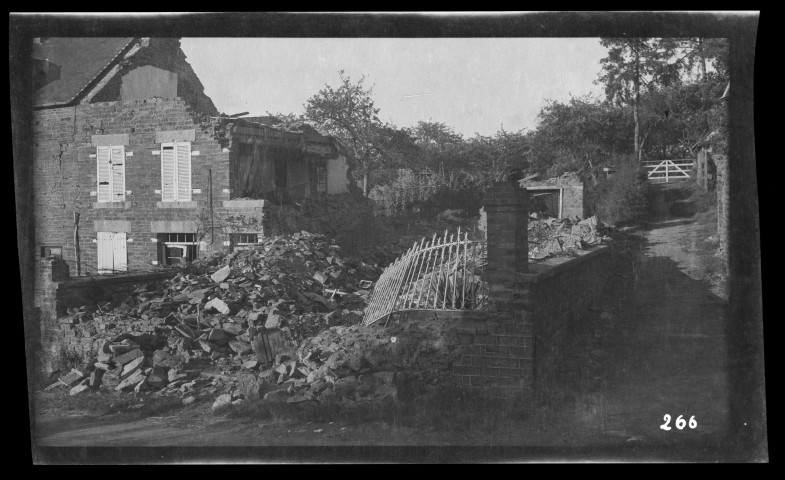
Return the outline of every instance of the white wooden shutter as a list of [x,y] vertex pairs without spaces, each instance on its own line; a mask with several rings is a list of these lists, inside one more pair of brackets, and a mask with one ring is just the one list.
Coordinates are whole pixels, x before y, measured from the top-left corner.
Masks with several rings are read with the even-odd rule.
[[96,151],[97,165],[97,181],[98,185],[97,190],[97,202],[112,202],[112,166],[111,161],[110,148],[105,146],[99,146]]
[[191,146],[190,142],[175,143],[176,152],[177,180],[176,179],[177,191],[177,201],[191,201]]
[[174,201],[177,199],[176,194],[176,174],[174,143],[161,144],[161,164],[162,190],[162,201]]
[[113,253],[112,238],[113,236],[111,232],[97,232],[97,268],[100,273],[109,273],[113,265]]
[[126,232],[117,232],[113,234],[113,243],[112,247],[113,253],[113,271],[127,271],[127,255]]
[[111,191],[112,201],[117,202],[121,202],[125,201],[125,154],[123,146],[111,146]]

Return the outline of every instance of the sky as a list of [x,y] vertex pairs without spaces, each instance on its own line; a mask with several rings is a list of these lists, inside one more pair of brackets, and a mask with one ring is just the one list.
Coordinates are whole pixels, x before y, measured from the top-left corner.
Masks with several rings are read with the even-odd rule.
[[182,50],[219,111],[230,115],[246,111],[255,116],[270,113],[302,113],[304,103],[327,84],[337,86],[340,81],[338,71],[343,70],[354,82],[366,74],[365,86],[373,86],[373,97],[382,121],[388,121],[400,127],[414,127],[419,120],[443,122],[468,138],[476,134],[491,135],[503,128],[508,131],[536,128],[536,116],[548,100],[567,101],[570,97],[591,94],[602,99],[602,88],[594,83],[600,71],[600,60],[607,53],[596,38],[182,38]]

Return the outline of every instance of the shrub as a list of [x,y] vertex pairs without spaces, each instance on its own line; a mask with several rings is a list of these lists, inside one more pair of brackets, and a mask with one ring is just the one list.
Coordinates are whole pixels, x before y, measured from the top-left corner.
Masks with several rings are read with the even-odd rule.
[[642,218],[647,211],[651,190],[651,186],[647,180],[646,172],[635,163],[626,160],[618,166],[615,173],[611,177],[601,180],[598,185],[590,190],[588,197],[588,202],[590,210],[599,217],[601,221],[614,225],[633,221]]

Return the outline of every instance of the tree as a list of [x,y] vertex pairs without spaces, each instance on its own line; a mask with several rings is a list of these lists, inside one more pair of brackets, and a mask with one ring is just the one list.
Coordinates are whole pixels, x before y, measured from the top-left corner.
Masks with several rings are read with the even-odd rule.
[[419,121],[417,126],[412,130],[421,154],[421,163],[435,172],[440,172],[443,182],[449,179],[448,183],[452,183],[453,173],[456,169],[461,169],[464,140],[462,136],[444,123],[428,121]]
[[374,168],[390,167],[403,162],[403,155],[411,149],[413,142],[408,132],[392,125],[383,123],[378,116],[379,109],[375,107],[372,97],[372,88],[364,87],[365,75],[354,84],[342,69],[339,73],[341,84],[335,88],[327,85],[305,103],[305,117],[311,121],[323,132],[334,137],[348,155],[353,167],[359,171],[363,178],[363,195],[368,196],[368,174]]
[[632,118],[624,108],[587,96],[583,97],[573,97],[566,103],[551,101],[542,108],[538,116],[537,128],[529,134],[531,170],[550,177],[554,177],[571,170],[591,179],[596,185],[598,171],[614,157],[631,154]]
[[662,59],[670,57],[672,52],[661,50],[668,44],[661,44],[651,38],[602,38],[600,44],[608,49],[608,55],[600,61],[602,69],[598,82],[605,85],[605,91],[608,101],[618,105],[623,104],[633,105],[634,135],[634,154],[638,162],[642,160],[639,111],[642,91],[648,88],[654,77],[662,77],[665,73],[663,67]]

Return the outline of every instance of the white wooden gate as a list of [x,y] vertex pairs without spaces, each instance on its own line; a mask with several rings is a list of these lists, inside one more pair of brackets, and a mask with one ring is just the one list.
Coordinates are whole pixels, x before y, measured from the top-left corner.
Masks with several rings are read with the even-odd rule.
[[642,161],[642,165],[647,171],[648,180],[653,183],[669,183],[679,181],[685,181],[690,179],[690,173],[693,169],[694,159],[678,159],[674,160],[654,160]]
[[114,273],[127,271],[127,257],[126,232],[97,232],[97,245],[98,273]]

